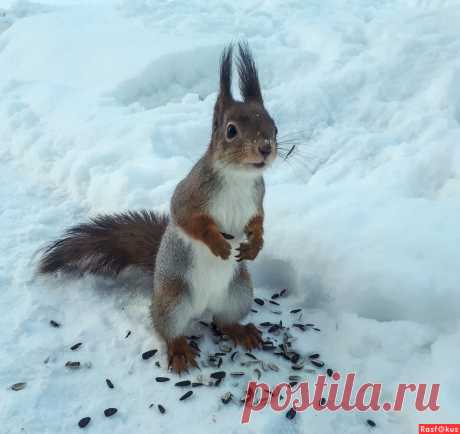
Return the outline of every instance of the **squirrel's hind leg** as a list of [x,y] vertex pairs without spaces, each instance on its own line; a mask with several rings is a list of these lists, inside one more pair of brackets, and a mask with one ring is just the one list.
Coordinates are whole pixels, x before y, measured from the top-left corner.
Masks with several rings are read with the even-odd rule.
[[190,367],[198,367],[197,363],[195,359],[198,354],[196,350],[188,343],[184,334],[192,318],[193,314],[190,301],[190,297],[187,284],[181,279],[172,279],[163,283],[155,289],[152,300],[151,309],[152,321],[155,329],[164,340],[167,346],[168,360],[168,364],[172,371],[180,374],[185,371]]
[[245,264],[241,263],[232,281],[229,286],[228,297],[224,306],[222,306],[222,311],[214,312],[214,320],[217,326],[224,334],[228,335],[235,345],[239,345],[248,350],[261,347],[262,343],[261,332],[251,323],[243,325],[238,323],[249,313],[253,300],[253,289],[250,276]]

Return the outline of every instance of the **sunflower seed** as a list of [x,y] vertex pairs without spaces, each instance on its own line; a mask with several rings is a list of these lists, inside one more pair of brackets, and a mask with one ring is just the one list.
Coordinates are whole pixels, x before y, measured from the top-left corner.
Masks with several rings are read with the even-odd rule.
[[232,361],[233,363],[234,361],[239,359],[239,351],[236,351],[232,353],[230,357]]
[[286,287],[284,290],[283,288],[279,294],[281,297],[286,295],[288,290],[287,289]]
[[255,309],[252,309],[251,307],[250,311],[254,313],[258,313],[259,312]]
[[265,304],[264,300],[263,300],[259,298],[255,298],[254,301],[256,303],[261,306]]
[[296,365],[300,358],[300,355],[297,353],[294,353],[291,357],[291,362],[295,363]]
[[319,355],[321,354],[315,353],[308,356],[310,359],[317,359],[321,356]]
[[279,305],[281,304],[273,300],[269,300],[270,303],[277,306],[281,306]]
[[290,381],[294,381],[298,382],[301,381],[301,377],[297,375],[291,375],[288,377]]
[[296,416],[296,411],[292,408],[286,413],[286,417],[291,420]]
[[221,401],[225,404],[227,404],[232,400],[233,396],[231,392],[227,392],[222,396]]
[[279,331],[280,328],[279,325],[275,324],[273,325],[267,330],[269,334],[270,333],[274,333],[278,331]]
[[373,420],[369,419],[367,420],[366,421],[366,422],[369,426],[374,427],[376,426],[376,424]]
[[80,368],[80,362],[78,361],[68,361],[67,363],[66,361],[65,367],[72,369],[76,369]]
[[166,409],[160,404],[158,404],[157,407],[161,414],[164,414],[166,411]]
[[161,367],[160,362],[159,361],[155,361],[155,366],[159,368]]
[[15,391],[19,391],[24,389],[26,387],[26,383],[24,382],[21,382],[13,384],[10,388]]
[[256,356],[254,354],[247,352],[246,351],[245,355],[253,359],[254,360],[258,360]]
[[303,365],[293,365],[290,367],[294,370],[301,370],[303,369]]
[[271,369],[273,371],[277,372],[279,371],[279,367],[275,364],[271,363],[268,364],[269,369]]
[[320,401],[320,405],[323,406],[326,404],[326,400],[323,396]]
[[106,379],[106,383],[109,388],[112,389],[114,388],[114,386],[110,379]]
[[328,368],[327,371],[326,370],[328,376],[331,377],[332,377],[334,371],[330,368]]
[[90,423],[91,419],[90,417],[85,417],[81,419],[80,419],[78,423],[78,425],[80,428],[84,428]]
[[295,327],[303,331],[306,331],[306,326],[304,324],[296,323],[292,325],[294,326],[292,327]]
[[213,372],[210,376],[211,378],[219,380],[219,379],[221,380],[226,377],[226,372],[224,371],[215,371],[217,372]]
[[276,299],[280,297],[280,294],[278,293],[274,293],[271,297],[271,299]]
[[77,343],[70,347],[71,350],[74,351],[78,349],[83,344],[80,342],[78,343]]
[[61,324],[53,320],[49,320],[51,321],[49,322],[52,327],[58,328],[62,325]]
[[157,352],[157,349],[154,349],[147,351],[142,354],[142,359],[147,360],[154,356]]
[[301,311],[303,309],[299,308],[297,308],[290,311],[291,314],[295,314]]
[[270,322],[263,322],[259,324],[261,327],[267,327],[272,326],[272,323]]
[[231,372],[230,375],[236,377],[240,376],[244,376],[245,374],[245,372],[240,371],[238,372]]
[[187,392],[178,399],[181,401],[188,399],[191,395],[192,397],[193,392],[193,390],[192,392],[191,390]]
[[313,360],[309,361],[315,366],[319,368],[323,367],[324,366],[324,362]]
[[129,337],[131,335],[131,331],[129,329],[125,336],[125,339]]
[[191,385],[191,381],[187,380],[183,380],[183,381],[176,382],[175,385],[175,386],[180,387],[184,387],[189,386]]
[[192,385],[190,386],[195,387],[200,387],[204,385],[202,382],[194,382],[190,384]]
[[117,408],[108,408],[104,410],[104,414],[106,417],[110,417],[114,415],[118,411]]
[[165,382],[170,381],[170,378],[166,377],[157,377],[154,379],[158,382]]
[[281,315],[282,313],[282,311],[278,310],[270,310],[270,312],[277,315]]
[[320,332],[321,330],[321,329],[314,327],[313,326],[313,330]]

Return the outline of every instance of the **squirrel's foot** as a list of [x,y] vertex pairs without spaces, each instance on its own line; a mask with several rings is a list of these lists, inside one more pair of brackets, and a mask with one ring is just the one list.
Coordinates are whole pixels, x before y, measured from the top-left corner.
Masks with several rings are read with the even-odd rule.
[[188,367],[199,367],[195,359],[198,354],[196,350],[192,347],[189,344],[184,336],[182,336],[173,339],[173,340],[167,343],[168,360],[169,368],[174,372],[180,374],[184,372],[188,372]]
[[247,350],[251,350],[255,348],[260,348],[262,345],[262,335],[260,330],[256,328],[254,324],[250,323],[245,325],[237,324],[226,325],[221,327],[221,330],[224,334],[228,335],[235,345],[239,345]]

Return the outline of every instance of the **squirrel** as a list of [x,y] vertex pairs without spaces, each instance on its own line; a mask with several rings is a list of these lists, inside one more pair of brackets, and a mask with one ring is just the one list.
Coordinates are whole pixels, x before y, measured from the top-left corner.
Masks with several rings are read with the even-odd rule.
[[[40,259],[39,273],[48,273],[72,271],[116,275],[128,266],[138,266],[153,273],[153,291],[150,310],[153,326],[166,345],[169,368],[179,374],[196,365],[197,350],[187,342],[186,332],[192,321],[199,320],[205,313],[212,314],[215,326],[235,343],[248,350],[261,347],[261,332],[251,323],[243,325],[239,322],[249,313],[253,300],[253,286],[245,261],[255,259],[263,246],[264,200],[265,188],[263,173],[277,156],[277,126],[264,106],[257,69],[247,42],[239,42],[238,47],[237,68],[242,101],[234,99],[231,89],[234,44],[224,47],[220,62],[220,86],[213,114],[211,139],[206,151],[184,179],[176,187],[171,200],[169,216],[145,210],[112,215],[100,215],[85,223],[69,228],[64,236],[48,246]],[[232,257],[232,243],[238,246]]]

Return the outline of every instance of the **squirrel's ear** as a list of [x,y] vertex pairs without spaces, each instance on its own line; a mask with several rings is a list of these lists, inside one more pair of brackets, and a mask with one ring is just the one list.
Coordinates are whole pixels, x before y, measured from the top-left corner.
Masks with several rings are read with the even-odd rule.
[[257,69],[247,42],[241,42],[238,44],[239,52],[238,62],[237,64],[240,83],[240,90],[245,102],[246,101],[254,100],[262,104],[263,104],[263,100],[258,77]]
[[218,126],[222,123],[223,115],[226,107],[233,102],[233,97],[231,92],[232,72],[232,59],[233,45],[229,44],[223,51],[220,62],[220,82],[219,93],[215,104],[213,120],[213,133],[217,130]]
[[223,51],[221,58],[220,65],[220,88],[218,97],[223,103],[234,100],[233,99],[231,91],[232,77],[232,61],[233,45],[229,44]]

